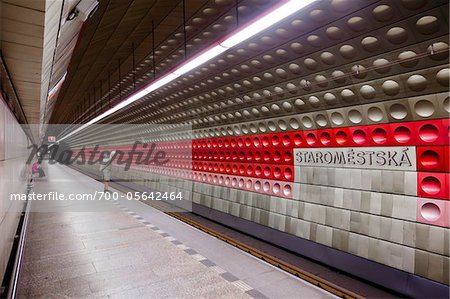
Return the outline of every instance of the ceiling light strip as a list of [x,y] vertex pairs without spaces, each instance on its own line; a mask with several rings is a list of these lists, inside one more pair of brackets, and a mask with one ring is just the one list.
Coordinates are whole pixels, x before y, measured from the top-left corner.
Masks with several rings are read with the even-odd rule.
[[273,25],[297,12],[303,8],[318,0],[288,0],[277,6],[256,19],[234,31],[220,41],[216,42],[197,55],[189,59],[181,65],[170,71],[167,74],[146,86],[139,91],[133,94],[120,103],[91,120],[58,140],[58,142],[63,140],[75,134],[89,126],[99,121],[129,105],[165,85],[230,49],[242,42],[260,33]]

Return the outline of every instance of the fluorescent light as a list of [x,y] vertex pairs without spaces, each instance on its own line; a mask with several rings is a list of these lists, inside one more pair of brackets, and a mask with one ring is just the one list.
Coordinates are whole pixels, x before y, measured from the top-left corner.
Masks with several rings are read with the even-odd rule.
[[316,1],[317,0],[291,0],[270,12],[266,14],[262,17],[241,29],[234,33],[219,44],[225,47],[229,48],[233,47],[238,44],[259,33],[287,17],[295,13],[306,6]]
[[216,43],[211,46],[206,50],[201,53],[195,57],[191,59],[186,63],[185,63],[175,70],[173,73],[178,75],[180,76],[196,68],[206,62],[226,51],[229,48],[226,48]]
[[50,101],[59,89],[60,88],[62,84],[65,80],[67,73],[67,71],[58,82],[49,92],[48,96],[47,101]]
[[61,138],[59,141],[63,140],[90,125],[95,123],[121,109],[140,99],[150,93],[171,82],[177,78],[185,74],[240,43],[261,32],[278,22],[288,17],[317,0],[290,0],[285,3],[268,12],[258,19],[233,32],[231,35],[220,42],[216,42],[196,56],[191,58],[162,77],[151,83],[141,90],[127,98],[122,102],[101,114],[67,135]]
[[162,77],[153,83],[152,83],[145,88],[145,90],[149,93],[169,83],[175,79],[179,77],[180,76],[174,73],[170,73]]

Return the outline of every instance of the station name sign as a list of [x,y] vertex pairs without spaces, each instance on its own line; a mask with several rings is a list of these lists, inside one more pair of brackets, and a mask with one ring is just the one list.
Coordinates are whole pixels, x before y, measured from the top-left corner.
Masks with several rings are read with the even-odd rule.
[[415,147],[357,147],[353,148],[311,148],[313,149],[300,148],[294,149],[295,165],[300,166],[314,166],[325,167],[348,168],[382,169],[397,170],[405,170],[416,171],[416,152]]

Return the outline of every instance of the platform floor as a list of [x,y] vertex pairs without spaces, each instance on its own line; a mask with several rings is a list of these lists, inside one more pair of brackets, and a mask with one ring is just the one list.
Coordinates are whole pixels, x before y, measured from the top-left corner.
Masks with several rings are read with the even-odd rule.
[[[59,298],[63,297],[116,298],[327,298],[333,296],[327,292],[259,260],[223,242],[140,202],[121,200],[108,203],[108,207],[101,212],[74,211],[72,202],[52,202],[52,212],[31,212],[26,242],[24,262],[19,283],[19,298]],[[39,193],[57,192],[64,193],[91,193],[102,190],[102,184],[72,169],[58,165],[47,167],[47,177],[35,182],[34,192]]]

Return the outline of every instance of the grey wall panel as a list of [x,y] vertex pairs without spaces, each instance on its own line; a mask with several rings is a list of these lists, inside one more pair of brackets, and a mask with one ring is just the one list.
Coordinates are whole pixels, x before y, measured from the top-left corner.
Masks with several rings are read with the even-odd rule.
[[[446,297],[449,291],[448,286],[425,279],[419,276],[395,269],[354,255],[294,236],[290,234],[281,232],[247,220],[234,217],[222,212],[210,209],[196,204],[193,211],[212,220],[221,222],[231,227],[268,241],[272,243],[313,259],[323,262],[331,266],[339,269],[343,269],[347,272],[392,289],[407,296],[428,298],[433,297]],[[349,240],[348,244],[358,244]],[[368,246],[364,246],[367,251]]]
[[28,157],[27,151],[27,138],[21,127],[5,105],[0,99],[0,281],[2,280],[7,265],[21,213],[19,212],[23,206],[23,202],[19,201],[10,201],[10,194],[23,194],[26,190],[26,172],[24,172],[25,163]]

